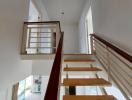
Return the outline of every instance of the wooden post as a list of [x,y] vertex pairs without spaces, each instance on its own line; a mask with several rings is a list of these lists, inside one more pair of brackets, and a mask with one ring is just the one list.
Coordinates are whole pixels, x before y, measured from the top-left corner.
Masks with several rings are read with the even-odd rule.
[[26,50],[27,37],[27,26],[28,25],[24,24],[23,29],[22,42],[21,50],[21,54],[26,54],[27,53]]
[[19,83],[18,83],[14,85],[12,89],[12,100],[18,100],[18,97],[17,99],[18,95],[17,96],[18,93]]

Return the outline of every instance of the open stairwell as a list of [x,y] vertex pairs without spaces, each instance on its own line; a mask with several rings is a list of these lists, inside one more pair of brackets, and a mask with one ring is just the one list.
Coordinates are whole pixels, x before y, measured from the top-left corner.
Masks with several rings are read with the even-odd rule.
[[[111,87],[112,85],[113,84],[105,79],[101,78],[98,76],[98,72],[103,72],[103,70],[99,67],[93,66],[94,63],[96,63],[96,60],[92,59],[76,59],[76,58],[74,59],[68,59],[64,60],[65,66],[63,70],[66,74],[66,78],[63,79],[63,85],[65,88],[65,90],[68,86],[69,87],[69,91],[68,95],[66,92],[64,96],[63,95],[63,100],[117,100],[114,96],[110,95],[107,95],[106,91],[105,91],[104,87]],[[81,95],[76,95],[76,87],[79,86],[92,86],[90,87],[95,86],[100,87],[100,89],[101,89],[106,93],[102,93],[102,95],[91,95],[89,94],[85,95],[87,94]],[[79,75],[80,72],[87,72],[89,75],[89,73],[94,75],[95,77],[84,78],[77,77],[75,78],[70,78],[70,73],[75,73]],[[80,57],[77,57],[77,54],[76,57],[78,58]],[[86,65],[87,62],[87,67]],[[85,63],[85,67],[84,65]]]
[[[26,61],[28,63],[26,60],[33,60],[32,64],[28,67],[33,67],[35,68],[30,68],[26,71],[32,70],[32,74],[34,75],[34,70],[40,69],[39,74],[35,79],[28,83],[33,83],[37,84],[37,89],[40,93],[40,87],[42,75],[47,75],[48,68],[47,64],[47,60],[51,61],[50,64],[54,63],[51,66],[50,74],[48,78],[46,78],[48,85],[43,89],[47,91],[42,94],[42,99],[35,99],[38,100],[132,100],[132,55],[127,52],[125,48],[118,48],[121,47],[117,44],[113,44],[111,40],[107,40],[105,37],[101,37],[98,33],[94,33],[89,36],[89,43],[90,41],[89,48],[88,52],[93,54],[65,54],[63,47],[64,37],[64,32],[61,32],[60,21],[49,21],[43,22],[24,22],[22,40],[21,47],[20,51],[21,59]],[[32,90],[32,86],[26,87],[25,79],[17,83],[13,85],[13,88],[8,91],[8,89],[3,91],[3,87],[0,96],[4,95],[2,98],[7,96],[5,96],[8,92],[12,93],[12,100],[26,100],[25,97],[26,91]],[[42,61],[46,64],[42,64],[42,67],[34,67],[39,65]],[[22,75],[26,75],[27,72],[24,72],[20,70]],[[25,85],[22,86],[24,87],[21,91],[21,82]],[[19,99],[22,95],[24,99]],[[17,67],[23,68],[22,65]],[[20,65],[25,63],[22,61]],[[32,96],[31,100],[35,100]],[[35,62],[39,62],[39,64]],[[94,63],[98,63],[97,65]],[[16,79],[19,80],[19,78]],[[35,74],[36,76],[36,71]],[[82,91],[83,88],[83,93]]]
[[[22,59],[29,60],[37,59],[38,60],[46,59],[51,60],[55,59],[54,60],[49,79],[48,84],[44,98],[44,100],[118,100],[132,100],[132,88],[131,90],[132,82],[132,77],[131,79],[132,73],[132,56],[127,53],[128,52],[123,51],[124,49],[119,48],[118,44],[117,46],[111,43],[97,35],[96,34],[90,35],[90,39],[91,45],[90,43],[91,50],[90,50],[92,54],[64,54],[63,49],[64,32],[61,32],[60,23],[59,21],[50,21],[48,22],[25,22],[24,25],[24,30],[21,49],[21,53]],[[45,38],[50,38],[51,43],[49,44],[52,46],[48,47],[43,45],[39,45],[37,44],[50,43],[47,41],[44,42],[40,41],[40,35],[34,37],[32,34],[34,34],[33,30],[35,29],[30,26],[38,26],[34,28],[36,28],[41,27],[43,31],[43,29],[51,30],[53,31],[43,32],[37,32],[35,33],[44,34],[52,34],[51,37],[45,37],[41,37],[43,41],[44,39]],[[84,87],[96,87],[95,91],[97,92],[93,95],[93,94],[86,93],[80,95],[76,94],[76,88],[79,86],[86,88]],[[61,87],[64,87],[65,95],[64,93],[62,99],[60,99],[62,94],[61,91]],[[114,88],[109,90],[114,93],[108,93],[107,88],[107,87]],[[117,96],[116,94],[114,90],[114,89],[118,90]],[[31,41],[32,38],[37,38],[33,41]],[[90,91],[94,88],[89,88],[88,91]],[[99,66],[94,63],[97,63],[101,66]],[[32,43],[36,43],[33,45],[32,47]],[[74,77],[71,75],[75,74]],[[120,99],[123,98],[125,99]]]

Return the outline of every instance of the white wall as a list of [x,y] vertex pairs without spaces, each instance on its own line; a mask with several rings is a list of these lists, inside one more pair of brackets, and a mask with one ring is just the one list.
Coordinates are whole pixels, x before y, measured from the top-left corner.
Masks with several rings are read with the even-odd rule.
[[[79,34],[78,23],[68,22],[69,23],[65,22],[66,23],[61,22],[64,24],[61,24],[61,28],[63,32],[64,30],[64,52],[67,53],[75,53],[79,52],[79,36],[78,36]],[[47,11],[45,7],[45,3],[41,0],[37,0],[36,2],[36,0],[32,0],[34,3],[36,7],[42,16],[42,21],[47,21],[51,19],[49,17]]]
[[6,90],[0,91],[0,100],[7,100],[6,96],[8,93],[9,92],[5,89]]
[[95,32],[99,35],[105,38],[115,44],[132,54],[132,8],[131,3],[132,5],[132,0],[95,0],[92,6],[93,14],[93,18],[94,32]]
[[46,8],[45,9],[45,5],[42,0],[32,0],[38,10],[41,15],[42,19],[42,21],[48,21],[49,19]]
[[83,53],[87,53],[86,40],[86,35],[85,22],[86,17],[90,6],[91,1],[90,0],[86,0],[86,2],[84,6],[84,8],[82,12],[82,13],[79,24],[79,42],[80,52]]
[[79,38],[78,34],[79,36],[78,24],[76,23],[64,23],[66,24],[62,24],[61,27],[62,31],[64,31],[64,53],[78,53],[79,51]]
[[94,32],[108,40],[117,45],[121,48],[127,51],[127,52],[132,54],[132,44],[131,46],[132,38],[131,39],[132,35],[131,33],[132,31],[131,25],[132,27],[132,22],[131,17],[132,19],[132,12],[131,14],[132,5],[131,7],[132,1],[130,0],[95,0],[87,0],[87,2],[85,4],[83,12],[81,17],[79,26],[80,30],[80,51],[82,52],[86,52],[86,47],[85,36],[86,38],[85,29],[85,17],[90,6],[91,4],[92,6],[93,20],[93,24]]
[[49,76],[50,74],[53,63],[53,60],[34,60],[33,63],[32,70],[32,74],[35,75]]
[[[20,49],[22,30],[23,26],[23,22],[27,20],[28,16],[28,4],[29,4],[28,0],[1,0],[0,3],[0,40],[0,90],[1,92],[5,91],[9,88],[11,90],[13,84],[17,82],[22,79],[23,79],[31,74],[31,61],[22,61],[20,58]],[[4,100],[5,99],[0,97],[0,100]],[[12,93],[7,93],[10,94]]]

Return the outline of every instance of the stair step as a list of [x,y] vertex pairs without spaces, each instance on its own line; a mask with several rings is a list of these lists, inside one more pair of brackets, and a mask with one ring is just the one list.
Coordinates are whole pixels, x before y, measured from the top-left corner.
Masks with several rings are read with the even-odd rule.
[[86,96],[88,95],[84,96],[80,96],[82,95],[79,96],[67,95],[66,95],[64,97],[63,95],[63,100],[117,100],[114,96],[110,95],[92,95]]
[[96,67],[68,67],[64,68],[64,71],[102,71],[102,70]]
[[66,53],[63,55],[67,55],[78,56],[78,55],[85,56],[93,55],[95,54],[91,54],[79,53]]
[[95,60],[90,59],[88,60],[64,60],[64,62],[95,62]]
[[63,85],[66,86],[111,86],[111,83],[107,81],[102,78],[65,78],[63,81]]

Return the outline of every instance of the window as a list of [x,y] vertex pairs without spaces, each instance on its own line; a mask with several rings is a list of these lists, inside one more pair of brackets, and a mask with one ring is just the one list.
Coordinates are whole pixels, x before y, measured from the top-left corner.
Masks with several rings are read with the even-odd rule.
[[31,89],[33,77],[31,76],[27,78],[26,79],[19,82],[18,95],[17,93],[18,97],[18,100],[25,100],[25,97],[27,97],[29,93],[29,92]]

